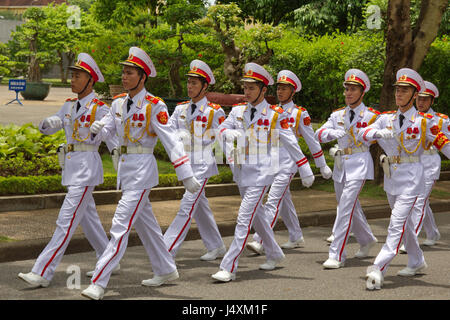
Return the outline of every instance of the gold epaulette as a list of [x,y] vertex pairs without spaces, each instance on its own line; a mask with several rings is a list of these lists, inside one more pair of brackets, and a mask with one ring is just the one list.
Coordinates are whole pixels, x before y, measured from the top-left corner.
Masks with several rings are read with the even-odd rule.
[[67,101],[66,102],[72,101],[76,101],[78,99],[76,98],[69,98],[65,100]]
[[382,114],[381,113],[381,112],[370,107],[368,107],[368,109],[369,111],[378,115]]
[[397,112],[397,110],[393,110],[391,111],[385,111],[381,113],[383,114],[393,114]]
[[430,119],[434,118],[433,117],[433,115],[427,113],[419,112],[418,111],[419,115],[420,115],[425,118]]
[[102,106],[106,105],[108,107],[110,106],[108,105],[102,101],[97,99],[93,99],[93,102],[100,106]]
[[444,119],[448,119],[449,117],[449,116],[445,114],[439,113],[436,112],[435,115],[439,117]]
[[280,114],[282,114],[284,112],[283,108],[282,108],[277,105],[271,105],[270,108],[275,111],[279,113]]
[[177,105],[187,104],[191,101],[187,100],[189,101],[185,101],[177,103]]
[[242,103],[234,104],[233,105],[234,108],[236,106],[247,105],[247,102],[240,102]]
[[342,108],[339,108],[335,110],[332,111],[333,113],[341,110],[345,109],[345,107],[340,107]]
[[124,97],[128,94],[126,93],[122,93],[117,95],[112,98],[114,100],[118,98]]
[[144,98],[148,101],[154,104],[156,104],[160,101],[164,103],[163,99],[162,99],[158,97],[154,97],[150,95],[148,95]]
[[222,109],[220,108],[222,107],[218,104],[214,104],[216,103],[209,102],[208,105],[209,106],[216,110]]

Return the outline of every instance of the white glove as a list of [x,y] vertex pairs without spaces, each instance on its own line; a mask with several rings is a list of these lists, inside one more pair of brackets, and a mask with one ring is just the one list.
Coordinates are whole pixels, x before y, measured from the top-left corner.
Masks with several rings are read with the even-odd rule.
[[57,116],[53,116],[46,118],[44,121],[45,124],[51,128],[62,128],[62,120]]
[[224,131],[224,134],[227,140],[231,140],[232,141],[236,139],[237,139],[242,136],[242,133],[240,131],[231,129],[229,129]]
[[184,184],[186,190],[191,193],[195,193],[199,191],[201,187],[201,185],[199,181],[193,176],[189,178],[183,180],[183,184]]
[[335,139],[338,139],[343,137],[347,134],[346,133],[344,130],[338,129],[332,129],[330,133],[331,133],[330,136]]
[[100,121],[93,121],[95,122],[91,125],[90,130],[92,133],[97,134],[99,133],[104,126],[105,124]]
[[303,186],[307,187],[307,188],[311,187],[315,179],[314,175],[312,175],[301,179],[302,181]]
[[386,128],[381,130],[380,130],[375,133],[375,138],[382,139],[392,139],[394,138],[393,131]]
[[332,170],[326,165],[325,166],[320,168],[320,170],[321,174],[324,179],[328,179],[331,178],[332,174]]

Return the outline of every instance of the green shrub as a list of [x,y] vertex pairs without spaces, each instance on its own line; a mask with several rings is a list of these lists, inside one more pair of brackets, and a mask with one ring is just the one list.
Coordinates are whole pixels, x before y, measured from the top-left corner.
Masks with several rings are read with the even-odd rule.
[[12,157],[8,159],[0,158],[0,175],[5,177],[10,176],[32,176],[55,175],[60,174],[61,170],[56,156],[40,157],[37,156],[33,157],[29,160],[24,159],[22,155],[17,157]]
[[21,126],[13,125],[0,126],[0,158],[22,157],[26,160],[30,160],[37,156],[56,155],[56,149],[58,145],[65,142],[65,136],[63,131],[59,131],[53,135],[44,135],[40,133],[37,127],[36,127],[30,123]]

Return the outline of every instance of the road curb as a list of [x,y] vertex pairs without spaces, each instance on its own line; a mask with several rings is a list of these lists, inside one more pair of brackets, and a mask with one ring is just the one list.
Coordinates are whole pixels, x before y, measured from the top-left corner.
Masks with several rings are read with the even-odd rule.
[[[37,239],[0,243],[0,262],[18,261],[32,259],[36,259],[50,240],[50,238]],[[326,210],[306,213],[302,213],[299,217],[301,228],[308,227],[330,225],[334,223],[336,212],[335,210]],[[71,240],[65,254],[70,254],[93,251],[86,238],[82,235],[74,235]],[[367,206],[363,207],[364,212],[368,220],[372,219],[389,218],[392,209],[387,205],[378,205],[376,206]],[[218,227],[223,237],[230,236],[234,234],[236,224],[235,221],[218,221]],[[447,211],[450,205],[450,200],[436,200],[431,203],[432,212],[438,212]],[[128,246],[140,246],[141,242],[135,230],[130,232]],[[200,239],[200,235],[196,226],[192,225],[187,235],[186,240],[193,240]],[[274,230],[286,230],[284,223],[278,223]],[[160,226],[164,234],[168,226]]]
[[[53,194],[26,195],[14,196],[0,196],[0,215],[2,212],[25,211],[58,208],[62,206],[66,193],[57,193]],[[151,202],[158,201],[180,200],[185,192],[185,188],[181,186],[175,187],[160,187],[152,188],[149,198]],[[239,190],[236,183],[228,183],[226,184],[214,184],[206,185],[205,190],[207,197],[230,196],[239,195]],[[94,191],[93,195],[96,205],[102,205],[117,204],[121,198],[122,190],[108,190],[106,191]],[[291,190],[297,190],[303,188],[301,182],[301,178],[294,178],[291,184]],[[320,175],[315,175],[316,184],[325,181]]]

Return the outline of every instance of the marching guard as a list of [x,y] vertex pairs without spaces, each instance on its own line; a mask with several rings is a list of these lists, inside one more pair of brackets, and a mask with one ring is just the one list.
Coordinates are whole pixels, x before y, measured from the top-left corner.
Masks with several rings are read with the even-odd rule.
[[333,229],[334,238],[330,245],[328,259],[322,264],[325,269],[336,269],[344,266],[346,257],[346,246],[351,230],[360,246],[359,250],[354,256],[358,258],[363,258],[367,256],[370,250],[377,241],[370,228],[364,214],[358,198],[366,180],[371,180],[375,177],[372,157],[369,151],[371,142],[361,142],[356,139],[358,133],[377,119],[379,112],[371,108],[366,107],[363,101],[364,96],[370,89],[370,80],[364,72],[358,69],[351,69],[346,72],[343,85],[345,89],[344,94],[347,106],[334,111],[324,125],[316,131],[315,135],[320,144],[338,139],[338,145],[329,150],[335,159],[333,173],[334,186],[338,205],[336,218]]
[[208,101],[206,95],[207,88],[215,83],[215,79],[209,66],[201,60],[193,60],[190,65],[187,83],[188,94],[191,100],[177,105],[168,123],[182,140],[186,151],[189,157],[194,176],[198,179],[202,187],[195,193],[186,191],[181,199],[180,208],[175,218],[164,234],[164,240],[170,253],[175,257],[189,230],[192,220],[195,219],[198,229],[207,251],[200,259],[206,261],[214,260],[218,257],[224,255],[226,250],[217,225],[205,194],[205,186],[209,177],[219,174],[212,148],[215,141],[217,127],[225,120],[225,114],[221,106]]
[[402,241],[408,254],[408,263],[406,268],[400,270],[397,274],[401,276],[413,276],[419,273],[427,267],[423,253],[419,246],[411,215],[419,197],[425,193],[425,183],[424,166],[421,160],[424,150],[431,144],[449,158],[450,154],[450,144],[448,138],[440,131],[434,115],[418,112],[414,106],[414,100],[427,89],[422,78],[415,70],[404,68],[397,71],[395,87],[395,98],[398,110],[383,113],[376,122],[359,132],[358,140],[364,142],[377,141],[386,154],[381,156],[380,160],[384,173],[384,187],[392,211],[386,241],[373,264],[367,268],[366,279],[366,288],[370,290],[381,289],[389,265],[398,252]]
[[[267,262],[259,266],[261,270],[273,270],[279,262],[284,259],[284,254],[274,238],[274,234],[264,213],[262,200],[279,169],[279,152],[277,144],[281,141],[296,163],[303,185],[310,187],[313,183],[314,177],[307,159],[302,152],[295,136],[290,128],[287,115],[281,107],[269,105],[265,99],[265,94],[269,85],[273,85],[274,81],[269,73],[262,67],[255,63],[247,63],[245,67],[245,73],[243,77],[245,98],[247,102],[233,107],[227,118],[219,127],[220,134],[219,139],[226,138],[225,153],[233,171],[233,177],[238,185],[242,200],[239,210],[234,238],[220,265],[220,270],[212,276],[213,279],[224,282],[235,280],[239,257],[244,249],[252,227],[253,226],[262,239]],[[233,143],[237,138],[237,148]]]
[[[282,145],[280,148],[280,171],[276,174],[268,195],[268,199],[264,205],[264,209],[266,216],[269,220],[270,225],[273,229],[280,215],[289,232],[289,240],[280,247],[284,249],[290,249],[302,246],[304,244],[304,240],[297,213],[291,197],[289,186],[298,169],[294,159],[290,155]],[[332,172],[326,163],[322,148],[315,138],[311,123],[311,119],[307,110],[294,104],[293,99],[294,95],[302,89],[302,85],[300,80],[291,70],[281,70],[277,76],[277,96],[279,103],[279,107],[282,108],[287,115],[289,120],[289,125],[296,136],[304,138],[310,150],[316,165],[325,179],[331,178]],[[253,237],[254,241],[247,243],[247,248],[259,254],[263,254],[262,240],[256,232]]]
[[173,130],[168,124],[169,117],[166,105],[162,100],[149,94],[144,87],[147,77],[156,77],[156,70],[152,61],[145,51],[137,47],[132,47],[129,51],[129,58],[123,62],[122,81],[124,87],[129,93],[125,96],[114,100],[109,113],[100,121],[96,121],[91,128],[92,132],[104,137],[119,136],[120,147],[113,151],[113,161],[117,167],[118,186],[122,188],[122,197],[118,204],[110,231],[111,239],[102,256],[98,259],[96,267],[91,280],[91,285],[83,291],[82,295],[95,300],[102,299],[111,274],[124,254],[127,246],[130,229],[134,226],[150,259],[154,274],[154,278],[142,281],[143,286],[158,286],[168,281],[174,280],[179,277],[173,258],[168,251],[165,245],[161,229],[154,216],[149,198],[150,189],[158,184],[158,175],[156,159],[153,154],[153,149],[159,137],[168,153],[174,167],[179,180],[182,180],[187,190],[194,193],[199,190],[200,184],[193,175],[188,156],[184,152],[181,142],[175,139]]
[[[19,277],[34,287],[47,287],[52,279],[55,271],[78,225],[81,225],[86,236],[96,253],[97,259],[101,256],[109,241],[98,216],[92,194],[95,186],[103,183],[103,168],[98,149],[102,141],[100,136],[91,133],[90,128],[94,122],[103,118],[109,111],[109,107],[97,98],[93,90],[94,83],[104,81],[103,75],[93,58],[88,53],[80,53],[74,66],[69,67],[72,71],[72,77],[71,81],[72,91],[79,96],[73,99],[67,99],[63,106],[56,114],[45,119],[39,125],[40,132],[47,135],[56,133],[63,128],[68,142],[58,148],[58,158],[62,171],[62,185],[66,186],[68,190],[56,222],[56,229],[50,241],[36,260],[31,272],[25,274],[19,273]],[[114,138],[106,140],[108,148],[112,149],[117,143]]]

